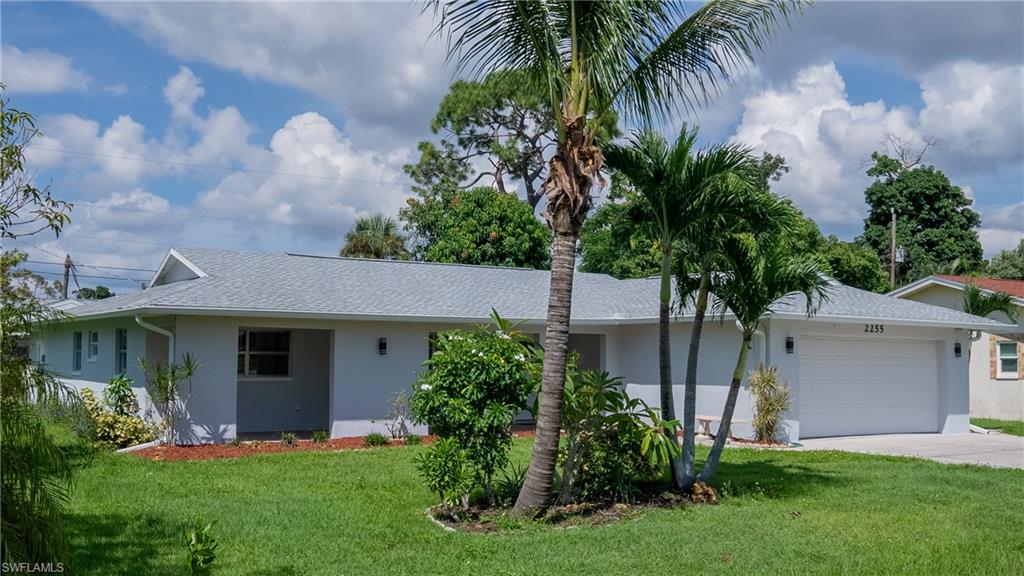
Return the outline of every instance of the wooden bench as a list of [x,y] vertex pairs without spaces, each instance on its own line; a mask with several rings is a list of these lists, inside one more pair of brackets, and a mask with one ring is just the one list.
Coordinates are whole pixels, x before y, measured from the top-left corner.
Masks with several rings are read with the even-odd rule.
[[[720,422],[722,418],[716,416],[696,415],[695,418],[698,424],[698,433],[703,434],[709,437],[715,437],[711,434],[710,427],[712,422]],[[733,425],[739,423],[748,423],[750,421],[736,418],[732,418],[731,421]]]

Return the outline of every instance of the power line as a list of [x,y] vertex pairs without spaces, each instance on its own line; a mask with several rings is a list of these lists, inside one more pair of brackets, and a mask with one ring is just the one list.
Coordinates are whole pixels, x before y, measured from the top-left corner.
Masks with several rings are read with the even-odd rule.
[[100,208],[114,210],[178,216],[192,218],[199,218],[231,221],[244,223],[273,225],[294,227],[301,228],[313,228],[333,231],[339,233],[345,232],[342,229],[328,226],[308,224],[297,224],[271,221],[267,220],[260,220],[208,215],[174,211],[163,211],[117,206],[109,206],[91,202],[84,201],[75,203],[77,204]]
[[[80,278],[103,279],[121,280],[129,282],[143,282],[149,279],[128,278],[124,277],[101,275],[97,275],[77,274],[76,276]],[[29,269],[32,273],[43,275],[55,275],[63,277],[63,272],[51,271],[46,271]]]
[[[36,249],[55,257],[59,258],[63,261],[66,256],[62,256],[52,251],[37,245],[31,244],[22,240],[16,240],[22,245]],[[118,279],[132,282],[136,282],[141,280],[120,276],[105,276],[108,278]],[[81,266],[93,269],[99,269],[99,267],[95,266],[81,264]],[[72,263],[76,266],[80,265],[76,263]]]
[[396,183],[376,180],[307,174],[274,171],[242,168],[223,165],[207,164],[163,160],[141,157],[133,157],[120,155],[49,148],[37,146],[32,146],[28,149],[75,155],[109,159],[116,159],[166,165],[180,167],[191,167],[196,168],[279,176],[304,178],[322,180],[344,182],[355,182],[390,186]]
[[[96,269],[104,269],[124,271],[155,272],[155,269],[148,269],[125,267],[120,267],[84,264],[78,262],[74,262],[75,265]],[[28,260],[26,262],[30,264],[59,265],[63,265],[63,262],[52,262]]]

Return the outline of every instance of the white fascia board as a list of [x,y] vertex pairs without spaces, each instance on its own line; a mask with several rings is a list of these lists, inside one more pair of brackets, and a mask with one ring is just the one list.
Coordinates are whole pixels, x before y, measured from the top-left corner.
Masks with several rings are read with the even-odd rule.
[[174,248],[170,248],[162,260],[149,282],[148,287],[152,287],[157,285],[157,281],[163,273],[170,262],[171,258],[173,258],[197,275],[198,278],[206,277],[208,274],[176,250]]

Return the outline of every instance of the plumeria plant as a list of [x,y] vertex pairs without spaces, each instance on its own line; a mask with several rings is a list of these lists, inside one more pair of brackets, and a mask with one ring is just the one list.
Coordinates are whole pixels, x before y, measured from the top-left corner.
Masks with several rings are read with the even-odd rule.
[[512,437],[511,428],[515,415],[526,408],[528,397],[535,388],[535,371],[530,367],[536,342],[517,330],[517,325],[503,319],[492,309],[493,325],[443,332],[436,336],[433,356],[425,363],[426,369],[415,384],[410,400],[411,415],[417,423],[428,425],[431,432],[442,438],[453,440],[465,456],[474,473],[475,486],[483,487],[491,504],[495,502],[493,480],[494,474],[507,464]]

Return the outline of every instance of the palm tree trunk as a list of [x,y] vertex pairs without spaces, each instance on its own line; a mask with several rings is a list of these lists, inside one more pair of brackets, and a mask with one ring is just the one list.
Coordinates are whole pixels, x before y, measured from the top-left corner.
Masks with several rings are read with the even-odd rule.
[[683,420],[684,436],[681,456],[674,465],[682,466],[678,475],[682,482],[676,486],[684,491],[690,491],[695,480],[695,419],[697,384],[697,372],[699,351],[703,325],[707,309],[710,280],[710,273],[703,270],[695,306],[695,312],[689,345],[684,394],[684,409]]
[[[663,234],[662,243],[661,281],[659,322],[659,371],[661,418],[665,420],[675,419],[672,379],[670,337],[671,270],[672,244]],[[681,468],[674,463],[671,467],[672,481],[674,486],[679,486]],[[674,440],[675,432],[670,430],[668,436]]]
[[544,509],[549,505],[552,495],[553,478],[556,466],[561,420],[561,411],[566,369],[566,360],[577,236],[574,230],[569,233],[555,233],[551,261],[550,286],[541,387],[539,398],[539,412],[536,425],[534,444],[526,478],[513,509],[515,515],[528,516]]
[[701,471],[698,480],[706,483],[714,473],[719,462],[731,429],[731,421],[733,416],[742,377],[744,372],[752,336],[744,333],[741,347],[728,392],[717,436],[706,461]]

